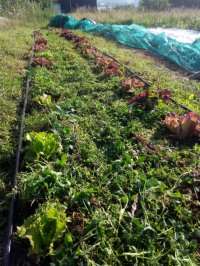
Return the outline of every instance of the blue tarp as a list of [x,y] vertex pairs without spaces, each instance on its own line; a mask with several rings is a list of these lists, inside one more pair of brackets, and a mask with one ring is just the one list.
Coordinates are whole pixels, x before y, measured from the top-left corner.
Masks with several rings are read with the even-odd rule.
[[158,34],[157,35],[151,32],[146,28],[142,26],[134,24],[130,25],[124,25],[106,24],[94,23],[91,19],[86,19],[78,20],[71,16],[60,14],[51,18],[49,26],[53,27],[57,27],[69,29],[78,29],[86,32],[91,33],[97,34],[103,36],[108,39],[114,40],[122,44],[132,47],[146,50],[155,55],[160,56],[172,61],[181,67],[192,73],[200,71],[200,39],[198,39],[192,43],[185,43],[179,42],[164,33]]

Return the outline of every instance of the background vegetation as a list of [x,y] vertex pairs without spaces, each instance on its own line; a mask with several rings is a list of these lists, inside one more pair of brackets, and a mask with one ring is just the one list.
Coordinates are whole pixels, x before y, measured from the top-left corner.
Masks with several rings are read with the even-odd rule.
[[45,8],[50,8],[55,1],[53,0],[24,0],[26,1],[22,0],[1,0],[0,3],[2,8],[5,9],[10,10],[21,7],[32,4],[37,4],[41,6],[43,10]]
[[[54,10],[49,6],[51,5],[47,2],[52,2],[47,0],[41,1],[20,1],[22,0],[17,1],[13,0],[14,1],[8,0],[0,0],[0,16],[4,17],[0,19],[0,30],[14,28],[21,26],[23,27],[26,26],[33,28],[34,27],[38,27],[42,25],[45,26],[47,25],[50,18],[54,13]],[[10,19],[8,20],[4,19],[6,18]]]
[[100,23],[126,24],[131,24],[133,23],[149,27],[179,28],[186,29],[200,30],[200,9],[185,9],[178,8],[167,11],[139,11],[135,9],[120,9],[106,10],[101,12],[92,10],[79,9],[75,12],[71,14],[79,19],[85,17],[95,20]]
[[[199,7],[199,0],[193,0],[192,1],[180,0],[176,1],[172,0],[141,0],[139,9],[115,8],[117,9],[99,11],[81,8],[71,14],[80,19],[86,17],[93,19],[101,23],[128,24],[134,23],[148,27],[171,27],[187,29],[200,30],[200,9],[194,9],[194,7]],[[28,23],[38,25],[44,21],[48,22],[49,19],[54,12],[52,8],[54,1],[52,0],[33,0],[35,1],[27,0],[24,1],[20,0],[0,0],[0,16],[4,16],[12,18],[27,24]],[[14,24],[16,24],[15,20]]]

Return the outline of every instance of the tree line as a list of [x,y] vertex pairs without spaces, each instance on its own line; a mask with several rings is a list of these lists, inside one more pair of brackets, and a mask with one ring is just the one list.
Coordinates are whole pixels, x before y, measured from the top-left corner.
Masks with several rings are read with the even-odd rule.
[[200,9],[200,1],[198,0],[172,0],[168,1],[172,4],[172,6],[178,7],[182,6],[187,7],[199,7]]
[[171,8],[172,7],[179,7],[196,8],[200,8],[200,0],[141,0],[139,5],[140,9],[149,10],[157,10],[159,11]]
[[193,7],[200,7],[200,1],[198,0],[188,0],[190,1],[186,0],[172,0],[169,2],[171,2],[173,6],[177,6],[178,8],[178,6]]

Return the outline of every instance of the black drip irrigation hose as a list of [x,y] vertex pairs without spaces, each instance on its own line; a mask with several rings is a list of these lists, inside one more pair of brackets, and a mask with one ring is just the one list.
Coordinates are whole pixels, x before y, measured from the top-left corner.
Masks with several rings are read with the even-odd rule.
[[140,80],[144,82],[149,88],[152,84],[144,79],[138,75],[133,71],[131,70],[118,60],[112,56],[104,52],[103,53],[104,55],[112,59],[122,66],[123,66],[123,68],[127,70],[130,74],[132,74]]
[[[30,86],[31,78],[27,77],[25,90],[23,106],[21,118],[20,129],[18,141],[18,145],[17,149],[15,165],[15,171],[13,177],[11,181],[11,185],[12,189],[16,188],[17,184],[17,178],[19,170],[20,160],[21,151],[22,145],[22,141],[24,129],[24,120],[26,112],[27,103]],[[14,193],[10,201],[10,205],[8,219],[7,233],[6,238],[4,255],[3,264],[5,266],[9,266],[10,260],[11,244],[12,240],[13,228],[13,221],[14,207],[16,199],[16,195]],[[35,39],[33,35],[32,46],[32,53],[30,57],[28,66],[30,67],[32,63],[34,55],[35,49]]]
[[[108,54],[105,52],[103,52],[104,55],[114,60],[115,61],[125,69],[131,74],[132,74],[137,78],[145,83],[145,85],[149,88],[152,84],[144,79],[138,75],[133,71],[131,70],[118,60],[112,56]],[[197,113],[193,111],[187,107],[173,99],[172,97],[168,97],[170,101],[174,103],[176,105],[189,112],[190,112]]]

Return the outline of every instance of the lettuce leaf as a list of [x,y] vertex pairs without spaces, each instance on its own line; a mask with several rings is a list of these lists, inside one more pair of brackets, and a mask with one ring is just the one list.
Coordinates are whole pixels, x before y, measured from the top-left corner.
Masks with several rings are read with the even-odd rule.
[[40,157],[42,157],[47,159],[52,157],[58,153],[60,153],[62,149],[61,141],[60,137],[56,134],[52,133],[40,132],[34,132],[34,131],[27,134],[25,138],[28,142],[29,140],[29,144],[26,148],[25,159],[26,159],[31,162],[40,159]]
[[17,233],[20,238],[28,239],[31,246],[29,251],[29,255],[34,254],[38,256],[44,256],[49,254],[53,250],[53,246],[55,242],[59,240],[64,234],[67,228],[67,223],[69,220],[66,216],[66,207],[58,202],[53,203],[51,202],[46,202],[39,207],[36,211],[36,213],[25,220],[23,225],[17,228]]
[[173,136],[179,139],[185,139],[189,137],[200,137],[200,116],[194,113],[195,112],[190,112],[188,113],[187,113],[182,116],[178,116],[177,114],[173,113],[168,114],[165,118],[164,123],[166,126],[171,132]]

